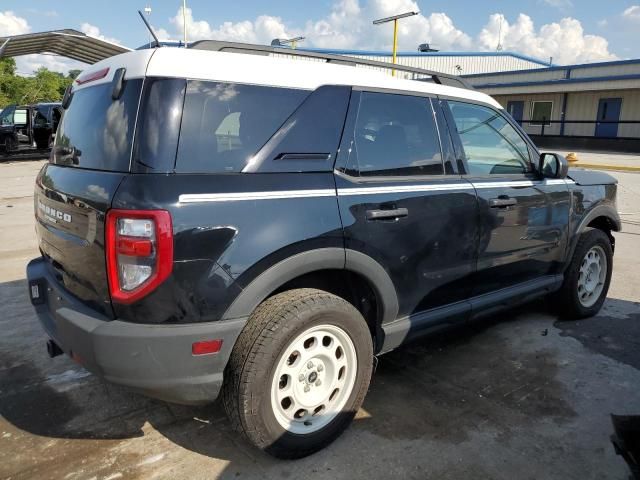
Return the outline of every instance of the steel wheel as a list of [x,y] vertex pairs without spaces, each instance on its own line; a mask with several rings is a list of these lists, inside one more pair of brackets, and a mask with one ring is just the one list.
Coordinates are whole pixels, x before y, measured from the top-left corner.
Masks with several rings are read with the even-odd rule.
[[577,285],[578,293],[578,299],[583,306],[588,308],[594,305],[599,299],[604,287],[607,274],[607,259],[603,249],[597,245],[588,250],[581,263],[579,271],[579,277]]
[[288,344],[279,360],[272,380],[271,397],[272,408],[276,419],[282,428],[294,434],[308,434],[318,431],[331,422],[344,407],[352,392],[355,382],[358,365],[356,352],[353,342],[344,330],[334,325],[317,325],[305,331]]

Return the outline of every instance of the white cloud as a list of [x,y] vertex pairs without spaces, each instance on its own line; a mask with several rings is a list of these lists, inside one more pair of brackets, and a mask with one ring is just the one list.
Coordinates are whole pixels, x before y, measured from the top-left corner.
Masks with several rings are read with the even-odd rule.
[[640,22],[640,5],[633,5],[625,10],[622,15],[624,19],[636,22]]
[[103,35],[98,27],[89,23],[85,22],[80,25],[80,30],[87,35],[109,42],[117,44],[120,44],[119,40],[114,38]]
[[[182,39],[184,20],[186,18],[188,41],[207,39],[214,39],[253,43],[265,43],[276,37],[288,37],[291,33],[286,28],[281,18],[267,15],[262,15],[256,18],[253,22],[248,20],[237,22],[224,22],[216,27],[210,25],[206,20],[194,20],[192,10],[188,7],[183,18],[182,6],[170,21],[174,26],[176,39]],[[171,38],[172,36],[165,29],[160,29],[164,37]]]
[[[307,37],[304,45],[325,48],[390,48],[391,40],[390,25],[380,26],[372,26],[372,19],[389,16],[398,11],[419,11],[418,5],[413,0],[368,0],[366,8],[362,8],[357,0],[337,0],[328,16],[317,20],[310,20],[301,28],[288,27],[281,18],[267,15],[260,15],[254,21],[225,22],[216,26],[204,20],[195,20],[191,9],[187,8],[185,12],[189,41],[203,39],[233,40],[233,41],[268,44],[273,38],[288,38],[301,35]],[[455,27],[451,19],[444,13],[434,13],[427,17],[420,15],[403,20],[399,27],[399,43],[401,48],[414,50],[421,43],[427,41],[446,49],[456,48],[469,49],[472,45],[471,37]],[[170,21],[174,26],[176,38],[182,38],[183,20],[182,7]],[[366,11],[366,17],[362,14]]]
[[496,49],[499,40],[500,22],[502,18],[502,35],[501,44],[505,50],[510,50],[544,59],[553,57],[554,63],[564,64],[608,60],[613,60],[618,58],[608,50],[608,43],[606,39],[600,36],[585,34],[582,24],[578,20],[571,18],[564,18],[559,22],[544,25],[537,31],[531,18],[521,13],[515,22],[511,24],[500,14],[493,14],[478,36],[478,41],[481,49],[489,51]]
[[0,36],[5,36],[25,34],[30,32],[31,28],[28,24],[27,20],[14,14],[14,11],[7,10],[9,11],[0,12]]
[[[616,59],[615,55],[610,52],[607,40],[601,36],[586,34],[580,21],[569,17],[537,28],[529,16],[521,14],[512,24],[500,14],[494,14],[475,39],[458,28],[446,13],[433,13],[427,16],[421,14],[404,19],[399,24],[399,49],[404,50],[415,50],[420,43],[427,42],[442,50],[475,50],[491,51],[497,48],[501,17],[503,19],[501,45],[506,50],[511,50],[543,59],[553,57],[555,63],[573,63]],[[377,26],[372,25],[372,20],[389,16],[401,11],[418,11],[420,6],[413,0],[336,0],[330,13],[323,18],[307,21],[303,27],[289,26],[279,17],[262,15],[253,20],[230,22],[213,25],[205,20],[195,20],[191,9],[185,9],[189,40],[212,39],[268,44],[272,39],[302,35],[306,37],[304,45],[309,47],[355,49],[390,49],[392,41],[392,24]],[[181,7],[170,21],[174,26],[176,38],[182,38],[183,17]],[[571,0],[538,0],[548,5],[560,8],[568,8],[573,5]],[[637,14],[640,19],[640,6],[629,8],[625,14],[632,17]]]
[[33,55],[27,55],[16,57],[16,65],[17,73],[23,76],[30,76],[37,70],[42,67],[44,67],[52,71],[59,72],[67,74],[69,70],[77,69],[82,70],[88,66],[83,63],[64,57],[55,55],[39,54],[35,54]]

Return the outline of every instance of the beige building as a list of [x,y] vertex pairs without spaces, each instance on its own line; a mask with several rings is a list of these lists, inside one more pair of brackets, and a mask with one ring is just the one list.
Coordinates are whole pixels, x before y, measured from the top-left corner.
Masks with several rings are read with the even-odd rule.
[[640,139],[640,60],[625,60],[611,62],[543,68],[524,71],[500,72],[470,75],[465,75],[466,80],[476,88],[495,97],[522,125],[527,132],[534,136],[554,136],[576,138],[627,139]]

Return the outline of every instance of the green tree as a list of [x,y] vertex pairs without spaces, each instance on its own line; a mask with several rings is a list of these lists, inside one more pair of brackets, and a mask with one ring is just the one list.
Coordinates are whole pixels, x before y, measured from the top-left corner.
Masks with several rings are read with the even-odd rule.
[[62,73],[54,72],[42,67],[35,72],[33,76],[27,77],[16,75],[16,66],[15,59],[11,58],[0,58],[0,107],[4,107],[10,104],[28,104],[42,102],[51,102],[60,101],[68,85],[72,83],[78,72],[74,70],[70,71],[68,76],[64,76]]

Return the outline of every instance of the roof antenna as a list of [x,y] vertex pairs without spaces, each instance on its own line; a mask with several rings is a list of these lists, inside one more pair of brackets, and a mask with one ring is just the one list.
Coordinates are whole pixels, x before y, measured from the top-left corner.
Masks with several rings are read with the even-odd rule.
[[155,41],[155,46],[157,47],[161,47],[161,45],[158,38],[150,25],[144,15],[139,9],[138,11],[139,15],[148,30],[153,37]]
[[501,15],[500,16],[499,33],[498,44],[496,48],[496,52],[500,52],[503,50],[502,41],[502,29],[504,17],[505,16]]

